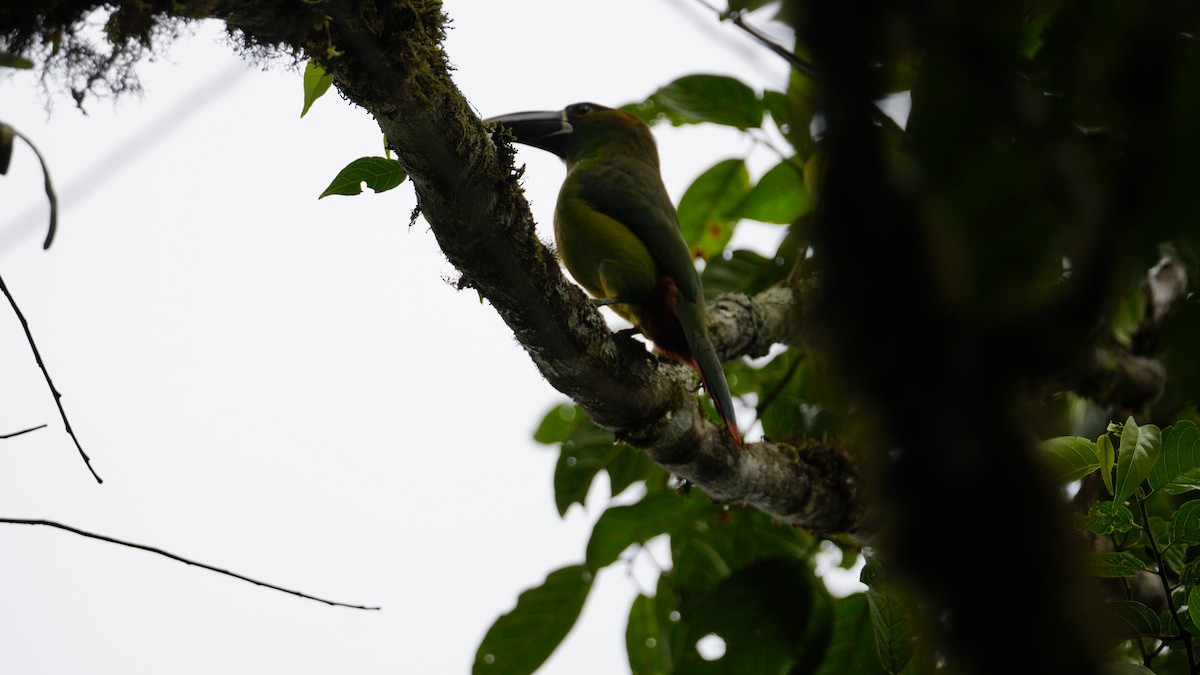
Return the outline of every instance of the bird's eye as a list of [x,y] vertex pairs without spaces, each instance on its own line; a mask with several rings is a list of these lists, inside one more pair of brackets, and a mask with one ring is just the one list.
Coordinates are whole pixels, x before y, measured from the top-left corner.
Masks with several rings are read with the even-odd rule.
[[586,103],[571,105],[568,111],[572,116],[583,116],[591,113],[594,109],[593,105]]

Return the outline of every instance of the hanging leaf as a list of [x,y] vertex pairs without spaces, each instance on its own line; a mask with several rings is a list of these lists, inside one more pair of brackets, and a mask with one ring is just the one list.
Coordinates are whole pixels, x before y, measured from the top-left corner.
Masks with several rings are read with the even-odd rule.
[[636,543],[643,543],[658,535],[671,532],[697,518],[699,514],[688,500],[672,492],[656,492],[648,495],[633,505],[609,507],[596,522],[587,546],[587,567],[592,570],[598,570],[613,563],[625,549]]
[[1200,488],[1200,430],[1194,422],[1186,420],[1167,428],[1163,433],[1162,453],[1147,478],[1152,490],[1162,490],[1169,494],[1178,494]]
[[17,69],[31,69],[35,66],[32,61],[19,55],[6,52],[0,52],[0,67],[7,67]]
[[887,673],[899,674],[913,657],[916,645],[915,618],[915,607],[908,595],[888,580],[885,569],[873,556],[867,556],[861,579],[870,588],[867,593],[875,635],[879,661]]
[[1117,467],[1114,494],[1114,501],[1122,502],[1130,498],[1141,483],[1147,477],[1161,450],[1161,432],[1157,426],[1151,425],[1138,426],[1130,416],[1123,427],[1117,458]]
[[719,162],[699,176],[692,184],[681,199],[677,209],[680,227],[685,239],[694,255],[709,260],[719,255],[731,238],[738,218],[734,212],[750,190],[749,175],[743,159],[728,159]]
[[667,113],[668,119],[676,124],[709,122],[743,129],[761,127],[764,107],[761,100],[749,86],[734,78],[726,76],[701,74],[684,76],[661,88],[650,98]]
[[796,158],[782,161],[762,176],[734,211],[737,216],[768,223],[781,224],[790,224],[812,209],[815,204],[805,185],[803,164]]
[[1038,446],[1046,460],[1050,464],[1055,477],[1059,482],[1066,483],[1079,479],[1100,468],[1100,461],[1097,455],[1095,443],[1086,438],[1078,437],[1056,437],[1043,442]]
[[487,632],[478,650],[472,671],[474,675],[486,674],[525,675],[533,673],[553,652],[570,631],[578,617],[592,585],[592,576],[582,565],[574,565],[551,572],[542,585],[521,593],[513,610],[500,617]]
[[363,193],[362,184],[364,183],[378,194],[392,189],[403,183],[407,175],[398,161],[380,157],[363,157],[353,161],[341,170],[319,198],[331,195],[340,195],[353,196]]
[[328,91],[333,81],[332,77],[326,73],[323,67],[309,60],[306,64],[303,79],[303,89],[304,99],[302,111],[300,116],[304,117],[314,102]]

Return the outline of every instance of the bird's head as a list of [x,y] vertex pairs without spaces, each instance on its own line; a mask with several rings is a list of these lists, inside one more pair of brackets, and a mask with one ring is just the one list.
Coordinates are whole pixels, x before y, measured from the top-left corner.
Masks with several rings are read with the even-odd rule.
[[612,150],[635,153],[653,159],[657,166],[657,154],[652,136],[646,123],[634,115],[621,110],[586,102],[573,104],[560,111],[520,112],[489,118],[483,121],[496,123],[510,130],[515,141],[551,152],[570,164],[580,158]]

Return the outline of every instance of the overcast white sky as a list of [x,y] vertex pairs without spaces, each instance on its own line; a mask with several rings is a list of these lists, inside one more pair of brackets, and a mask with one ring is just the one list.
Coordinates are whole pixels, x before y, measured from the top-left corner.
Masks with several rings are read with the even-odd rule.
[[[59,95],[49,115],[32,74],[0,75],[0,119],[34,139],[48,160],[61,200],[59,237],[50,252],[41,251],[46,213],[35,157],[19,144],[9,175],[0,179],[0,270],[25,312],[78,435],[106,483],[95,485],[66,435],[16,319],[0,305],[0,434],[46,422],[48,428],[0,443],[0,517],[49,519],[154,546],[310,594],[347,602],[383,605],[382,613],[326,607],[139,552],[44,528],[0,527],[0,671],[7,673],[463,673],[490,623],[550,570],[582,560],[591,524],[606,505],[607,483],[600,479],[587,506],[558,519],[550,488],[556,453],[529,438],[542,413],[563,398],[548,386],[491,308],[445,282],[454,275],[423,222],[407,227],[415,200],[409,185],[382,195],[315,199],[344,163],[382,150],[377,125],[331,92],[301,121],[301,76],[278,64],[265,70],[238,62],[216,24],[205,24],[141,70],[145,96],[118,101],[89,100],[86,117]],[[636,100],[682,74],[731,73],[756,86],[781,87],[785,70],[775,58],[689,0],[586,2],[447,0],[453,27],[446,45],[459,87],[483,116],[589,100],[614,105]],[[576,629],[542,673],[626,672],[623,630],[638,578],[619,565],[601,575]],[[667,185],[676,201],[693,178],[721,158],[751,154],[756,174],[778,160],[735,131],[657,128]],[[547,239],[562,163],[545,153],[523,149],[528,195]]]

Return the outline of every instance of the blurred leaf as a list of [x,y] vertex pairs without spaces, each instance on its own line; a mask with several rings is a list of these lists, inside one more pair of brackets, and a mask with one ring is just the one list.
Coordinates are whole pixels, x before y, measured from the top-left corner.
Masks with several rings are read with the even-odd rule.
[[583,566],[577,565],[563,568],[550,573],[542,585],[521,593],[513,610],[500,617],[488,631],[478,649],[472,673],[502,673],[506,675],[520,675],[532,673],[548,658],[574,625],[591,588],[592,577]]
[[1102,577],[1129,577],[1147,569],[1146,564],[1135,556],[1127,552],[1102,552],[1093,556],[1089,562],[1088,569],[1089,573]]
[[1123,428],[1117,458],[1117,466],[1114,495],[1114,501],[1122,502],[1130,498],[1141,483],[1147,477],[1161,450],[1160,440],[1161,432],[1156,425],[1146,425],[1139,427],[1131,416],[1127,420]]
[[834,601],[833,634],[821,665],[814,675],[877,675],[885,672],[880,664],[868,600],[865,593],[857,593]]
[[881,66],[882,71],[880,75],[882,93],[894,94],[912,89],[918,70],[915,57],[908,55],[903,55],[898,58],[889,59],[886,63]]
[[1096,452],[1096,444],[1088,439],[1080,437],[1065,436],[1050,439],[1041,443],[1039,448],[1052,468],[1055,477],[1059,482],[1066,483],[1079,479],[1091,473],[1100,467],[1100,462]]
[[775,0],[730,0],[728,4],[728,12],[731,13],[742,11],[753,11],[773,2]]
[[1157,615],[1148,607],[1140,602],[1132,601],[1118,601],[1120,602],[1105,603],[1102,607],[1101,623],[1113,642],[1118,642],[1137,637],[1157,637],[1160,633],[1160,627]]
[[914,606],[909,595],[888,581],[885,569],[874,556],[867,555],[861,579],[869,588],[867,592],[879,661],[885,672],[898,674],[908,665],[915,651],[916,641]]
[[632,674],[640,675],[666,675],[671,672],[669,644],[667,632],[659,622],[655,606],[655,598],[639,594],[635,599],[631,607],[626,629],[626,647]]
[[805,650],[823,651],[825,644],[807,644],[804,638],[813,634],[808,625],[813,618],[813,608],[817,595],[826,593],[804,561],[784,556],[774,556],[756,561],[725,578],[692,614],[688,642],[692,645],[707,635],[716,634],[725,641],[725,654],[717,660],[704,662],[693,649],[681,656],[682,665],[688,673],[782,673],[803,656]]
[[14,149],[16,132],[12,127],[4,123],[0,123],[0,175],[6,175],[10,165],[12,156]]
[[622,443],[617,445],[617,450],[605,467],[610,479],[610,487],[612,496],[619,495],[630,486],[638,481],[646,478],[650,473],[659,471],[657,465],[641,450]]
[[827,410],[824,404],[825,394],[803,352],[790,349],[779,354],[757,371],[760,394],[758,409],[765,436],[771,439],[786,442],[796,442],[813,438],[820,439],[836,431],[832,413]]
[[540,443],[550,445],[563,443],[584,418],[584,413],[578,405],[571,403],[565,403],[555,407],[546,414],[534,434],[533,439]]
[[714,258],[708,261],[702,274],[702,282],[706,301],[710,302],[723,293],[737,293],[754,294],[766,289],[782,280],[787,275],[788,269],[781,259],[768,258],[751,251],[739,249]]
[[623,449],[615,444],[612,433],[597,427],[586,419],[573,429],[569,438],[562,445],[553,480],[556,506],[560,515],[565,515],[569,507],[575,503],[583,504],[596,475],[620,454]]
[[1029,14],[1022,24],[1017,47],[1018,54],[1027,61],[1033,61],[1038,55],[1044,44],[1044,33],[1052,17],[1052,13],[1047,10],[1038,10]]
[[1116,463],[1116,451],[1110,436],[1106,433],[1098,437],[1096,446],[1098,458],[1101,465],[1101,473],[1102,479],[1107,490],[1110,495],[1114,494],[1113,473]]
[[0,67],[7,67],[17,69],[31,69],[35,66],[32,61],[19,55],[0,51]]
[[735,78],[726,76],[701,74],[684,76],[661,88],[652,96],[664,109],[675,115],[667,117],[675,124],[677,119],[687,123],[709,122],[744,129],[762,126],[763,103],[751,88]]
[[314,102],[328,91],[333,81],[332,77],[326,73],[323,67],[311,61],[307,61],[303,77],[303,89],[304,99],[301,117],[305,116]]
[[713,259],[719,255],[732,236],[734,226],[738,219],[734,211],[750,190],[749,175],[743,160],[729,159],[719,162],[699,176],[691,185],[680,200],[677,210],[680,228],[693,254],[708,260]]
[[331,195],[339,195],[354,196],[362,193],[362,183],[364,183],[378,194],[392,189],[403,183],[407,176],[399,162],[382,157],[363,157],[353,161],[343,168],[319,198]]
[[612,564],[626,548],[637,543],[643,543],[658,535],[671,532],[697,518],[698,514],[688,500],[670,492],[659,492],[646,495],[643,499],[632,505],[609,507],[597,520],[588,543],[586,558],[588,568],[595,571]]
[[1124,662],[1105,663],[1098,672],[1101,675],[1156,675],[1155,672],[1140,664]]
[[724,577],[734,571],[764,557],[782,555],[799,558],[806,557],[813,544],[812,535],[795,528],[780,524],[756,509],[728,508],[714,505],[700,491],[692,491],[689,498],[698,514],[688,527],[678,529],[671,536],[672,573],[673,585],[680,592],[686,591],[691,597],[708,595]]
[[797,157],[781,162],[764,174],[736,208],[735,215],[741,217],[768,223],[783,224],[791,223],[812,209],[815,202],[809,194],[804,183],[803,163],[798,163]]
[[1163,432],[1162,453],[1149,474],[1148,481],[1152,490],[1162,490],[1169,494],[1178,494],[1191,490],[1200,488],[1200,430],[1194,422],[1186,420],[1169,427]]

